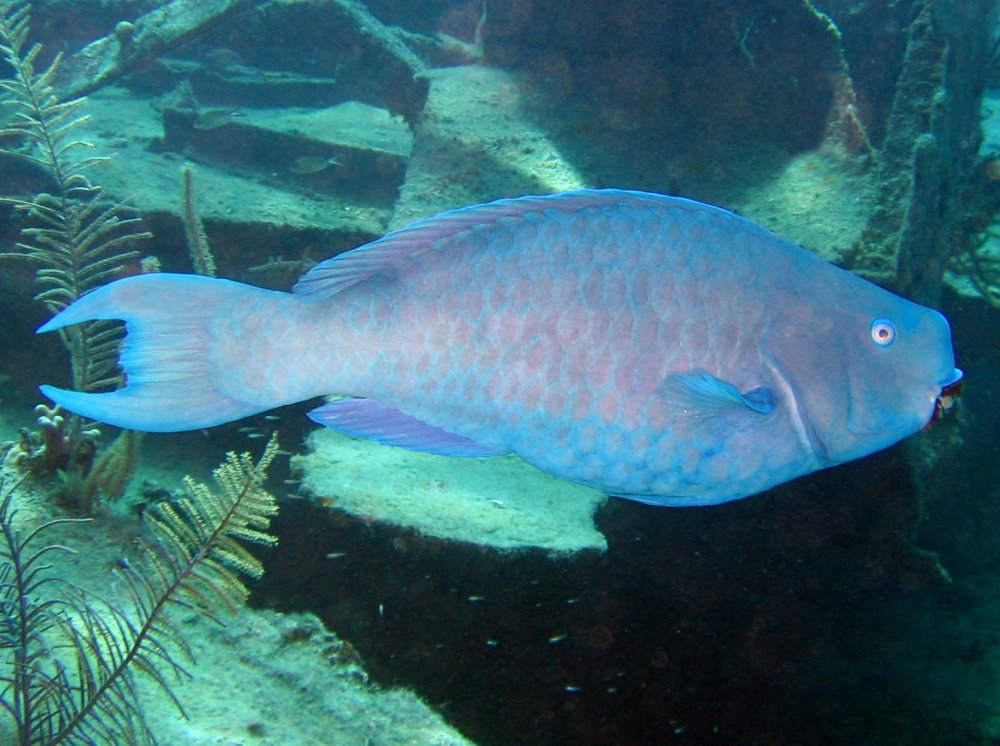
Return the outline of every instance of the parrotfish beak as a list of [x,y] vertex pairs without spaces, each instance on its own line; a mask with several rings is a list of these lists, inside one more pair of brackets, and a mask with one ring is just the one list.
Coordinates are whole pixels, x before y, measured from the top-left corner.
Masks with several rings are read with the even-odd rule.
[[963,372],[956,368],[953,375],[948,382],[942,384],[942,389],[935,402],[935,408],[931,419],[925,427],[925,429],[932,426],[943,417],[944,412],[952,408],[956,400],[961,394],[963,386]]
[[950,379],[942,383],[941,384],[943,390],[958,384],[962,381],[964,374],[962,370],[955,368]]

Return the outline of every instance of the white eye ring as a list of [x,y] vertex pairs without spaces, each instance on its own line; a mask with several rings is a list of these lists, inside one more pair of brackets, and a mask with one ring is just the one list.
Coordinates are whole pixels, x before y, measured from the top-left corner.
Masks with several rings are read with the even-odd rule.
[[888,319],[880,318],[873,321],[871,325],[871,338],[876,345],[882,347],[887,347],[891,345],[895,339],[896,335],[896,329],[894,324]]

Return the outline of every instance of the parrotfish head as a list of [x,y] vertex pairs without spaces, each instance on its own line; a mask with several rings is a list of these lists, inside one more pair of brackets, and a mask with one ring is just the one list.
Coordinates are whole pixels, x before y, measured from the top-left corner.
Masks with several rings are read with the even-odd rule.
[[955,366],[949,325],[942,314],[899,297],[853,275],[838,271],[840,281],[808,294],[809,300],[796,308],[796,315],[777,319],[767,331],[762,346],[763,356],[790,396],[789,403],[799,425],[799,437],[809,441],[820,464],[831,465],[855,459],[887,447],[921,430],[932,418],[942,390],[955,384],[963,375]]

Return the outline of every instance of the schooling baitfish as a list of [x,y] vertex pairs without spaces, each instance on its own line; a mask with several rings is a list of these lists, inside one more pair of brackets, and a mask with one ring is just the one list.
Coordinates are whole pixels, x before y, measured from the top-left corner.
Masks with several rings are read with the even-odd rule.
[[621,190],[586,191],[504,200],[443,213],[316,265],[287,294],[197,275],[153,274],[117,281],[82,298],[39,329],[48,332],[90,319],[124,319],[128,331],[120,357],[127,385],[111,393],[81,393],[43,386],[42,391],[67,410],[120,427],[149,431],[181,431],[212,426],[310,397],[346,395],[309,413],[324,426],[411,450],[478,458],[512,452],[546,472],[614,495],[661,505],[705,505],[749,496],[803,474],[870,454],[918,431],[932,418],[940,392],[958,380],[947,321],[938,313],[902,299],[725,210],[681,198]]

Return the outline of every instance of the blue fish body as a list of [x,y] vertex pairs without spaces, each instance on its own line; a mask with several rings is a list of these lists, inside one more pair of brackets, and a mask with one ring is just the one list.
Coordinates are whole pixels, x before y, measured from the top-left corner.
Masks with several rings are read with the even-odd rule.
[[129,332],[121,358],[129,384],[115,393],[89,394],[42,387],[58,404],[91,418],[134,429],[165,431],[206,427],[319,394],[349,394],[310,413],[320,424],[406,448],[463,457],[514,452],[545,471],[620,496],[662,505],[703,505],[745,497],[806,473],[872,453],[918,431],[930,420],[941,390],[958,379],[946,319],[838,268],[733,213],[684,199],[620,190],[586,191],[495,202],[443,213],[313,267],[289,295],[196,276],[150,275],[118,281],[82,299],[41,327],[44,332],[92,318],[124,318]]

